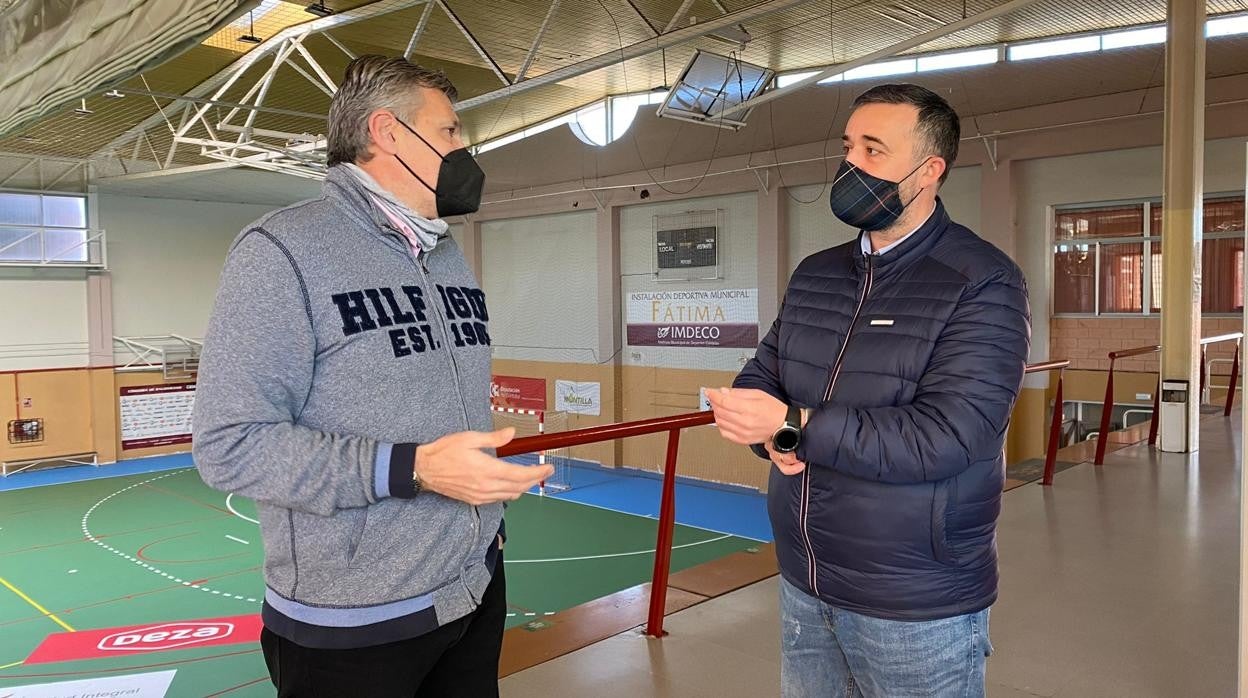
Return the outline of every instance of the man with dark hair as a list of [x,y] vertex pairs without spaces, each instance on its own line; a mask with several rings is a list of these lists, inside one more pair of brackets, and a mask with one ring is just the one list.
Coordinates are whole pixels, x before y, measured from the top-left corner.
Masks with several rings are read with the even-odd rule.
[[1011,410],[1020,389],[1031,336],[1026,286],[1021,271],[1006,255],[950,219],[937,193],[958,153],[959,117],[941,97],[916,85],[883,85],[858,97],[843,136],[845,159],[831,187],[830,206],[838,219],[860,230],[858,240],[808,256],[792,275],[778,318],[730,389],[708,392],[721,434],[772,461],[768,502],[782,574],[782,691],[785,696],[983,696],[985,659],[989,655],[988,610],[997,597],[996,525],[1004,480],[1003,445]]
[[205,483],[252,498],[257,503],[265,555],[263,654],[279,696],[494,696],[506,609],[502,540],[503,504],[552,474],[552,468],[513,465],[494,458],[490,450],[511,441],[514,430],[493,431],[489,399],[491,353],[485,297],[448,232],[447,217],[476,211],[485,176],[464,147],[453,105],[456,90],[445,77],[399,58],[364,56],[350,63],[329,111],[329,169],[321,196],[269,214],[244,230],[230,248],[205,340],[194,415],[194,459]]

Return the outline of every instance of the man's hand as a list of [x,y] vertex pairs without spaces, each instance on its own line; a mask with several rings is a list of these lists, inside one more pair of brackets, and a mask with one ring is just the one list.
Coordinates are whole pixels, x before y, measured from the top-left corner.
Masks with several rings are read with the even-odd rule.
[[707,390],[706,394],[715,414],[716,426],[724,437],[733,442],[743,445],[767,443],[784,422],[789,406],[761,390],[720,388],[716,390]]
[[803,472],[807,465],[798,459],[794,453],[790,453],[786,454],[775,451],[769,439],[764,445],[774,465],[785,475],[790,476],[797,475]]
[[487,455],[479,449],[500,447],[513,440],[515,429],[509,428],[489,433],[477,432],[462,432],[448,435],[417,448],[414,468],[421,481],[422,488],[474,506],[517,499],[530,488],[553,475],[553,466],[524,466],[512,464]]

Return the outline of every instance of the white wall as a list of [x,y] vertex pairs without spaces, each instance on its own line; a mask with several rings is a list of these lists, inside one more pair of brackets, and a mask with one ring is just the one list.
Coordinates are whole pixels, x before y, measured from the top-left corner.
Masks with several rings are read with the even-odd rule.
[[495,358],[573,363],[598,363],[608,357],[596,357],[598,296],[596,250],[596,215],[593,210],[542,216],[481,222],[482,283],[490,315],[490,331]]
[[[1031,361],[1047,360],[1050,345],[1049,322],[1051,294],[1051,246],[1052,232],[1049,228],[1049,208],[1064,205],[1161,196],[1163,184],[1163,153],[1160,147],[1145,148],[1023,161],[1016,164],[1014,184],[1017,198],[1018,234],[1018,261],[1029,281],[1033,320]],[[1245,184],[1245,141],[1241,138],[1206,142],[1203,190],[1208,193],[1243,192]]]
[[4,307],[4,316],[0,323],[0,370],[52,368],[83,366],[88,364],[88,342],[86,276],[81,270],[23,269],[0,269],[0,307]]
[[[749,193],[691,199],[668,203],[635,205],[623,208],[620,215],[620,244],[621,288],[623,333],[626,341],[628,295],[633,292],[740,289],[757,289],[757,194]],[[723,226],[718,235],[718,251],[722,279],[695,281],[656,281],[654,273],[657,268],[654,216],[679,214],[689,211],[721,209]],[[755,349],[639,347],[625,348],[623,363],[630,365],[693,369],[737,371],[745,358],[753,356]]]
[[205,331],[225,257],[231,242],[245,226],[271,211],[274,207],[123,196],[105,193],[98,196],[99,225],[107,232],[109,268],[112,274],[114,334],[123,337],[176,334],[200,339]]
[[[829,189],[824,185],[804,185],[788,189],[789,253],[789,270],[790,274],[806,256],[857,238],[858,231],[845,225],[832,214],[828,201]],[[940,190],[940,196],[952,219],[978,233],[981,217],[980,180],[980,166],[956,167]]]

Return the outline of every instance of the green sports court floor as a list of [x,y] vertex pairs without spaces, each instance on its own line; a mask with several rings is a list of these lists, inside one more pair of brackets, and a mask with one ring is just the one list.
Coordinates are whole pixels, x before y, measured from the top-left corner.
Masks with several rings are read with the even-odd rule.
[[[155,650],[120,650],[105,658],[26,663],[27,658],[50,634],[78,632],[94,646],[94,630],[141,626],[148,628],[173,621],[254,616],[260,608],[262,551],[253,503],[208,489],[190,467],[0,492],[0,698],[21,692],[5,690],[26,685],[176,670],[168,696],[272,696],[259,648],[252,642]],[[521,626],[538,634],[563,610],[650,580],[656,524],[651,518],[555,498],[526,495],[508,508],[507,572],[510,612],[508,627]],[[758,546],[754,539],[678,524],[671,568],[676,571]]]

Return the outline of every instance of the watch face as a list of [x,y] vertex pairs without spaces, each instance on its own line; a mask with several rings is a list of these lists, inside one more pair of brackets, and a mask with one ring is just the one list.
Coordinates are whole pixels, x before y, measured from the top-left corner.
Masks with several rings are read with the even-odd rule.
[[800,432],[790,427],[784,427],[777,431],[773,437],[773,443],[775,450],[783,452],[790,452],[796,449],[799,442]]

